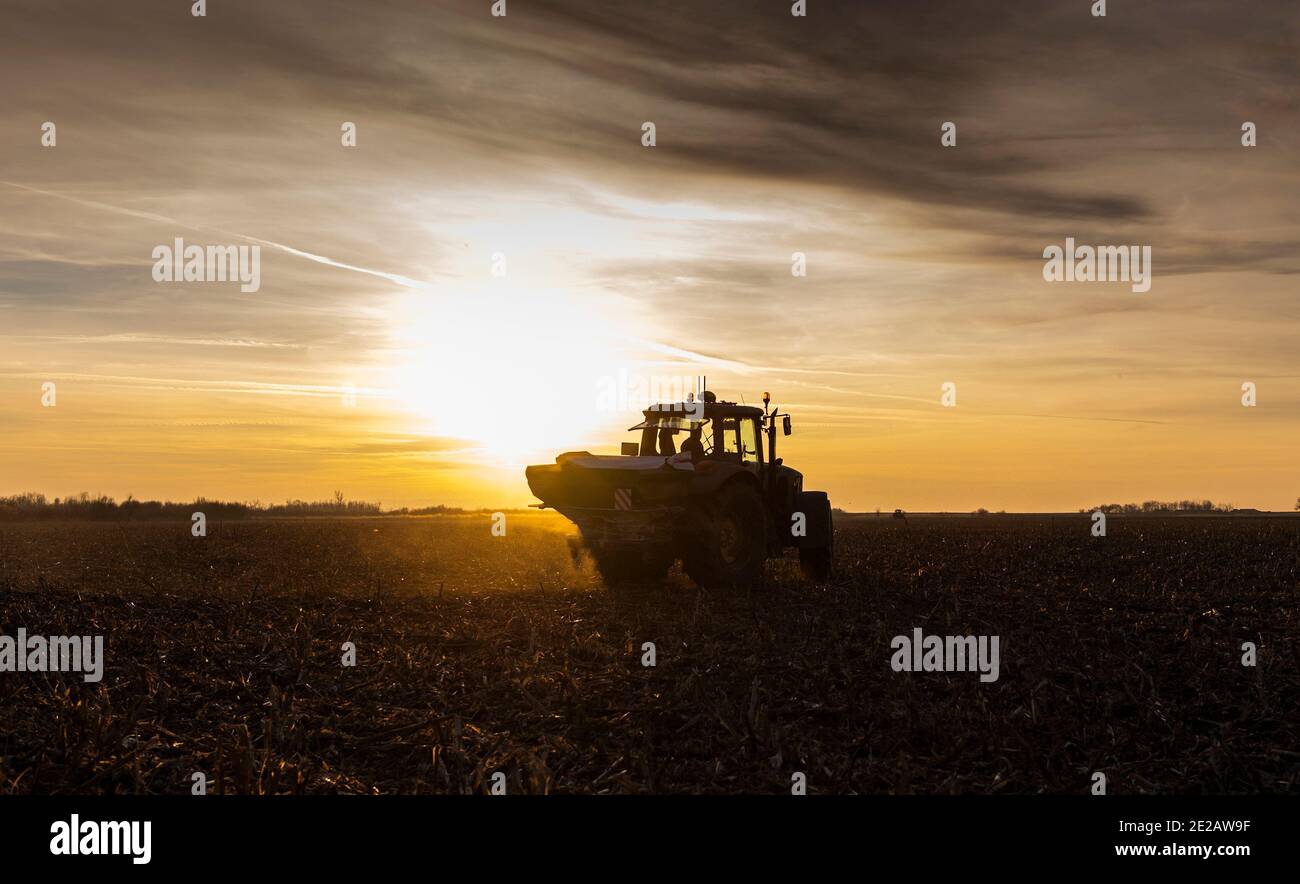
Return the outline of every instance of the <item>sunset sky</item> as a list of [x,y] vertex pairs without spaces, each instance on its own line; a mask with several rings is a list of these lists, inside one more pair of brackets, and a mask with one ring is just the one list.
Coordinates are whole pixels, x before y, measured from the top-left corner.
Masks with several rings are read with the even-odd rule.
[[[639,415],[606,407],[599,394],[624,378],[707,378],[720,397],[756,403],[765,389],[795,420],[780,453],[841,508],[1068,510],[1105,502],[1193,497],[1289,511],[1300,490],[1300,9],[1294,1],[1111,0],[1106,18],[1092,17],[1089,2],[808,2],[807,17],[792,17],[789,3],[509,1],[506,17],[492,17],[491,2],[208,2],[207,17],[192,17],[189,2],[1,2],[0,23],[0,492],[276,501],[332,495],[403,505],[517,506],[532,502],[522,467],[574,448],[613,453]],[[1069,237],[1088,245],[1151,245],[1154,284],[1045,282],[1042,250]],[[154,249],[181,237],[188,245],[261,245],[261,285],[154,282]],[[940,146],[943,122],[957,124],[957,147]],[[1243,122],[1257,125],[1258,147],[1241,146]],[[957,407],[940,405],[943,383],[956,383]],[[357,146],[341,145],[342,123],[356,123]],[[1242,407],[1245,381],[1257,384],[1258,406]],[[790,274],[795,251],[807,254],[807,276]],[[43,383],[56,383],[57,405],[42,407]],[[56,123],[56,146],[41,146],[44,122]],[[656,124],[656,146],[641,145],[645,121]]]

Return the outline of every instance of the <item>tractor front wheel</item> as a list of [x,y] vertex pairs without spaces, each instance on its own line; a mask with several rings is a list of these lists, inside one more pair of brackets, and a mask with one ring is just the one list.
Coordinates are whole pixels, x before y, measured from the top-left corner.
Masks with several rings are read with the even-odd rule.
[[800,502],[807,520],[808,537],[799,550],[800,566],[806,578],[815,582],[825,582],[831,577],[833,570],[833,521],[830,503],[826,492],[802,492]]

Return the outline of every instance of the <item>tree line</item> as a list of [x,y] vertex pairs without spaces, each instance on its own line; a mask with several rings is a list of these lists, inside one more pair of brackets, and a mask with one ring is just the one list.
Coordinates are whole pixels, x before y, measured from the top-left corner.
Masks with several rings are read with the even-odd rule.
[[32,492],[0,497],[0,520],[58,519],[114,520],[189,519],[192,513],[201,511],[210,519],[233,519],[281,516],[363,516],[455,514],[475,511],[441,505],[383,510],[380,503],[346,499],[342,492],[336,491],[332,499],[323,501],[288,500],[283,503],[237,502],[211,500],[200,497],[191,502],[137,500],[132,495],[121,501],[105,495],[93,496],[86,492],[66,497],[49,499],[43,494]]
[[1080,509],[1081,513],[1101,512],[1111,514],[1159,513],[1179,512],[1212,513],[1228,513],[1234,511],[1234,505],[1229,503],[1215,503],[1209,500],[1196,500],[1162,501],[1150,500],[1139,503],[1114,503]]

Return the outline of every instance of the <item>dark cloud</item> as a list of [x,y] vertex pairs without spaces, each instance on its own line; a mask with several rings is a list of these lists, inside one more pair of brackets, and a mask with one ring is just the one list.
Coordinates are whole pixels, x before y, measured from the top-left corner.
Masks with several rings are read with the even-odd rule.
[[[193,19],[185,3],[21,3],[7,18],[5,78],[53,98],[75,81],[76,94],[109,108],[129,104],[142,126],[152,94],[161,99],[147,125],[242,126],[241,120],[350,106],[422,130],[465,139],[504,156],[551,157],[644,173],[644,160],[634,148],[643,117],[661,125],[658,162],[750,178],[806,182],[926,204],[1060,220],[1143,221],[1160,211],[1135,179],[1102,189],[1053,178],[1085,161],[1124,160],[1144,133],[1159,133],[1158,151],[1184,151],[1210,130],[1225,128],[1225,153],[1241,113],[1268,118],[1274,132],[1296,116],[1296,16],[1291,2],[1155,2],[1113,4],[1107,18],[1092,18],[1088,3],[925,1],[813,4],[806,19],[789,15],[789,4],[593,3],[582,0],[516,1],[505,19],[492,18],[487,3],[228,2],[211,5],[207,19]],[[938,148],[939,124],[958,123],[959,149]],[[188,99],[179,107],[165,98],[182,92]],[[77,68],[112,74],[79,78]]]

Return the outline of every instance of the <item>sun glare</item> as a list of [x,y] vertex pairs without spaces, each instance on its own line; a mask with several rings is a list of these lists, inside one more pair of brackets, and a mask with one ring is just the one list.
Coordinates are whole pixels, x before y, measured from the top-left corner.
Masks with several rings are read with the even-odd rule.
[[418,419],[414,431],[464,440],[482,448],[484,456],[513,463],[550,461],[559,451],[584,444],[610,415],[599,412],[596,393],[600,378],[614,372],[618,342],[624,337],[592,306],[560,292],[540,292],[527,295],[492,290],[456,295],[421,294],[402,303],[393,333],[399,351],[390,385],[401,406]]

